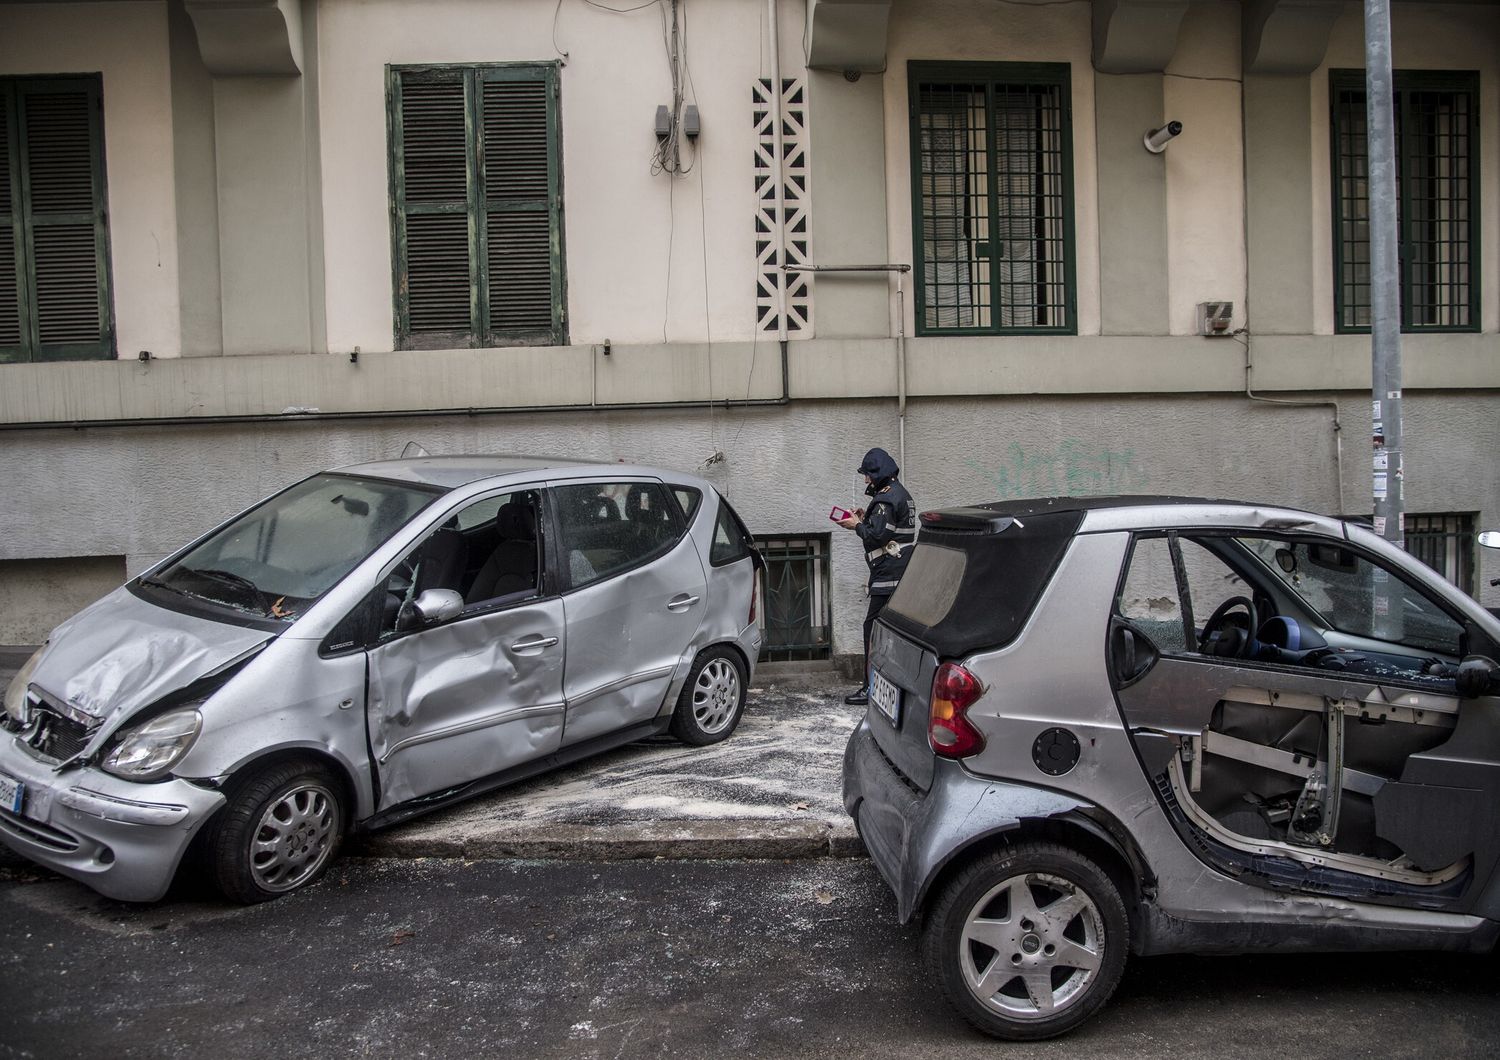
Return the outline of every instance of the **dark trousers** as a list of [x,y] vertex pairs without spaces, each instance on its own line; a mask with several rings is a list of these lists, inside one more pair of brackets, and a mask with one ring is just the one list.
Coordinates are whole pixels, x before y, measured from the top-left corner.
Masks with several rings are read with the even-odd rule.
[[866,617],[863,624],[864,648],[864,663],[863,676],[864,686],[868,687],[870,664],[869,655],[872,631],[875,619],[888,603],[891,598],[891,594],[876,595],[872,594],[869,599]]

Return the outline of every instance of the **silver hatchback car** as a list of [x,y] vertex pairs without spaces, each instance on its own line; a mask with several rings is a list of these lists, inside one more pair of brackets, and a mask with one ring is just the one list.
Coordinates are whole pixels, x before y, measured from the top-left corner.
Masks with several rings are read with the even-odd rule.
[[308,885],[329,865],[345,832],[383,826],[645,736],[668,731],[691,745],[722,741],[737,726],[761,642],[753,610],[758,555],[742,522],[709,482],[645,467],[521,457],[431,457],[363,464],[311,476],[235,517],[59,626],[8,687],[0,740],[0,842],[111,897],[144,902],[162,897],[189,848],[230,898],[253,903]]
[[896,899],[901,920],[924,914],[922,950],[929,973],[966,1020],[998,1038],[1039,1039],[1065,1032],[1098,1011],[1118,984],[1128,953],[1413,949],[1490,952],[1500,935],[1500,687],[1500,621],[1428,567],[1359,525],[1297,511],[1223,502],[1142,498],[1022,501],[927,513],[908,571],[872,635],[870,706],[846,748],[844,802]]

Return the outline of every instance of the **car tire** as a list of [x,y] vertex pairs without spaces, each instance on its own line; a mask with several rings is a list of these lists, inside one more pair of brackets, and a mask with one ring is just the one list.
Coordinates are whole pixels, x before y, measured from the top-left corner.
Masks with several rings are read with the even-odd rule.
[[923,958],[929,977],[939,982],[948,1001],[975,1028],[993,1037],[1018,1041],[1042,1040],[1066,1033],[1095,1014],[1115,991],[1123,971],[1129,946],[1129,922],[1119,889],[1097,864],[1072,849],[1053,843],[1030,842],[1002,848],[967,865],[942,889],[926,919],[922,941]]
[[735,731],[742,714],[747,692],[744,664],[732,649],[720,647],[707,649],[697,657],[679,695],[669,727],[670,734],[688,745],[703,746],[724,740]]
[[225,897],[248,905],[277,898],[313,883],[324,873],[337,854],[347,819],[343,785],[327,767],[307,761],[289,761],[273,765],[234,782],[227,794],[228,800],[211,821],[203,850],[211,877]]

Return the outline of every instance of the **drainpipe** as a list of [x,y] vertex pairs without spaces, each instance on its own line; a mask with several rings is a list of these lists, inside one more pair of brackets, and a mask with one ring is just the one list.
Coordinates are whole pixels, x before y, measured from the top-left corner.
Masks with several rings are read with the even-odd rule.
[[899,449],[898,465],[905,469],[905,424],[907,393],[907,366],[905,348],[904,319],[904,275],[911,271],[912,265],[897,263],[863,265],[782,265],[782,272],[809,272],[859,273],[872,272],[896,273],[897,318],[896,338],[897,346],[897,370]]

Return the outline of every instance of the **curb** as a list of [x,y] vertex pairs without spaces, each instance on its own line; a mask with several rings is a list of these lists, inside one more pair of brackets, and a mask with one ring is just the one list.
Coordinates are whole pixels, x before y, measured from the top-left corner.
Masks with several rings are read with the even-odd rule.
[[345,852],[347,856],[404,859],[428,858],[562,860],[625,860],[661,858],[675,860],[779,860],[866,856],[865,848],[851,825],[834,826],[820,821],[762,822],[691,821],[687,822],[645,822],[609,825],[564,824],[496,829],[442,837],[375,833],[352,838]]

